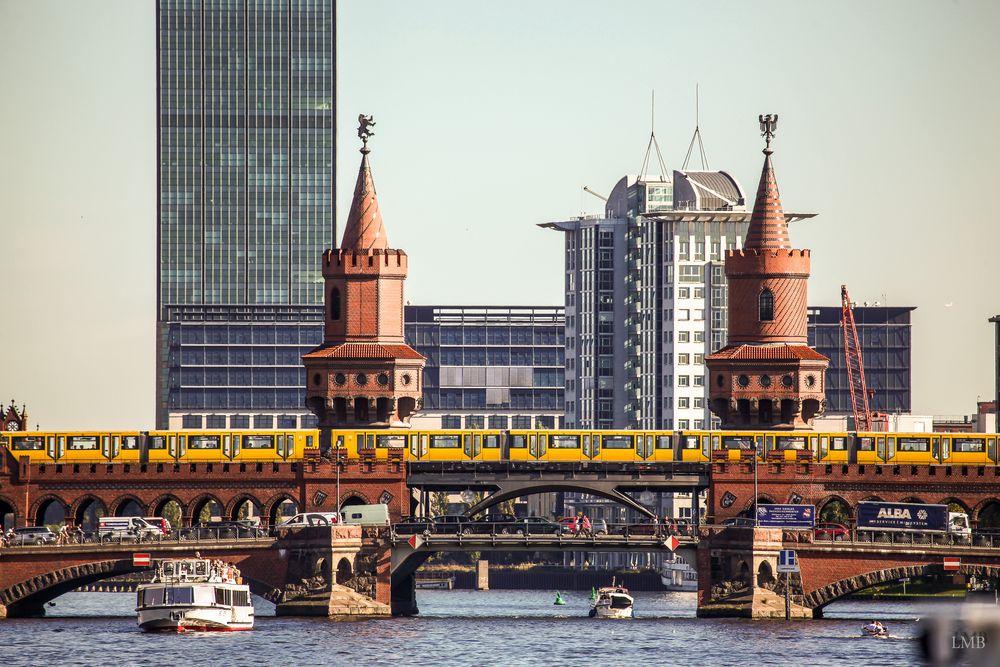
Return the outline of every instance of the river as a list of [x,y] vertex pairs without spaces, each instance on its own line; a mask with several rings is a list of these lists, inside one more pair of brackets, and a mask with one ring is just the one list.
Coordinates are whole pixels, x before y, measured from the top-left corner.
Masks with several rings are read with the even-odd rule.
[[[958,602],[910,602],[848,601],[831,604],[824,620],[798,622],[695,619],[694,593],[636,593],[635,620],[599,620],[587,618],[589,592],[565,592],[566,606],[553,606],[554,591],[418,591],[419,617],[357,622],[330,622],[324,619],[275,617],[272,604],[255,597],[258,616],[254,631],[246,633],[144,634],[135,625],[133,594],[71,593],[57,599],[45,619],[11,619],[0,622],[0,665],[162,665],[177,667],[184,665],[356,665],[401,663],[405,667],[459,665],[740,665],[853,665],[919,665],[918,619],[937,612],[954,613]],[[860,637],[860,626],[875,617],[888,624],[892,638],[881,640]]]

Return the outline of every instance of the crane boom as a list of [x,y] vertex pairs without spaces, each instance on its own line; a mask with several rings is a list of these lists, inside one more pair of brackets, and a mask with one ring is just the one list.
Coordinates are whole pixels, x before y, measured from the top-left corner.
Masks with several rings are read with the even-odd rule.
[[844,344],[844,352],[853,413],[855,421],[855,431],[871,431],[873,426],[872,414],[870,409],[861,348],[858,338],[853,312],[853,307],[845,284],[841,286],[842,306],[841,327]]

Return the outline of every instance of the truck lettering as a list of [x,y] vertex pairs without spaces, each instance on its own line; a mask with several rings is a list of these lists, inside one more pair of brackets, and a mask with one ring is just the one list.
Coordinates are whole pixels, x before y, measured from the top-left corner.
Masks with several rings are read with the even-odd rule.
[[908,509],[904,508],[880,508],[878,511],[877,518],[882,519],[904,519],[909,520],[912,518]]

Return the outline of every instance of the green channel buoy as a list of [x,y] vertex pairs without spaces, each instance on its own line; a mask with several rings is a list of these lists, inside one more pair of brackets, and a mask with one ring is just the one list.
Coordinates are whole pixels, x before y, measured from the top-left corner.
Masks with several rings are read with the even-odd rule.
[[593,601],[597,599],[597,595],[596,590],[593,586],[590,597],[590,600]]
[[556,596],[556,598],[554,602],[554,605],[566,605],[565,601],[561,595],[561,593],[557,591]]

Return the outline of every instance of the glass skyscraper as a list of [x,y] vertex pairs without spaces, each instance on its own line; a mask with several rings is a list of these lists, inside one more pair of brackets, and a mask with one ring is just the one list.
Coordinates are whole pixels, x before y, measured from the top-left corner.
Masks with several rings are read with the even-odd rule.
[[242,427],[252,415],[261,427],[276,416],[305,423],[304,380],[300,354],[315,344],[312,334],[324,314],[320,262],[323,250],[334,245],[335,119],[335,0],[159,0],[157,4],[158,102],[158,251],[157,426],[203,426],[203,415],[217,427]]

